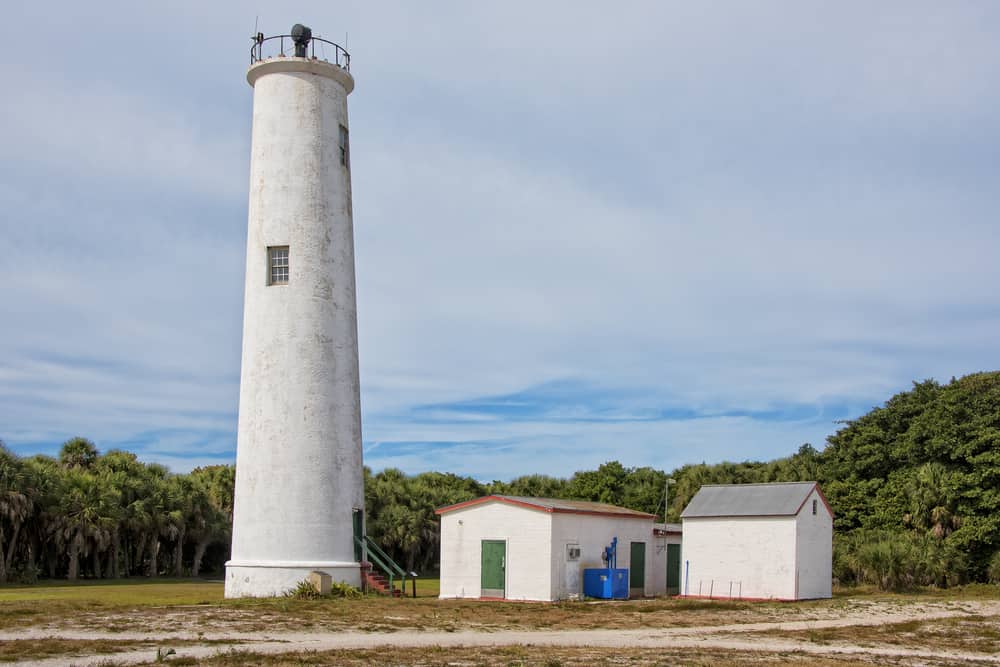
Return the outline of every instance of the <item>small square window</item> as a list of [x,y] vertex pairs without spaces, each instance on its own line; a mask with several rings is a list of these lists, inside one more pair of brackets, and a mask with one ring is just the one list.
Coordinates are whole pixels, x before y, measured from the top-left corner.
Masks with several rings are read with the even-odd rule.
[[350,166],[349,137],[348,129],[344,126],[340,124],[339,129],[339,138],[340,156],[341,164],[349,170]]
[[283,285],[288,283],[289,277],[289,246],[276,246],[274,247],[268,247],[268,285]]

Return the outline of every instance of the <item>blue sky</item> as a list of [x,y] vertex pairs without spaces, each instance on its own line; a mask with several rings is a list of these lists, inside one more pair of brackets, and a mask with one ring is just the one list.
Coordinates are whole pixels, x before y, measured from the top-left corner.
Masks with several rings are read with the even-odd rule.
[[263,3],[26,3],[4,9],[0,71],[6,92],[0,110],[0,238],[4,239],[5,279],[0,285],[0,437],[18,453],[53,452],[69,436],[90,436],[102,450],[123,446],[178,470],[234,459],[239,374],[251,97],[244,75],[255,19],[266,34],[283,33],[297,20],[349,48],[357,87],[350,100],[365,457],[374,469],[441,470],[496,480],[533,472],[567,475],[610,459],[667,469],[690,462],[773,458],[791,453],[804,441],[820,446],[841,420],[858,416],[916,380],[998,368],[1000,161],[1000,6],[993,2],[819,3],[476,3],[300,2],[293,12]]

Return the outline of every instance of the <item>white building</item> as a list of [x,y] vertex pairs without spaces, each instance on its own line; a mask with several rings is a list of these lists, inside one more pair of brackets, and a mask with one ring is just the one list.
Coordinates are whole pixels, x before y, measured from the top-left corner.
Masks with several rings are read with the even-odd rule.
[[833,513],[815,481],[788,483],[702,486],[681,515],[683,528],[682,563],[682,594],[695,597],[795,600],[832,597],[832,535]]
[[606,504],[583,501],[491,495],[436,510],[441,517],[440,598],[489,598],[543,601],[580,598],[583,593],[583,569],[608,567],[602,560],[603,550],[617,537],[617,567],[629,569],[629,585],[632,597],[662,594],[666,587],[668,542],[679,542],[679,525],[654,526],[654,515]]
[[309,29],[297,24],[291,36],[257,37],[246,76],[254,91],[242,359],[239,407],[232,558],[226,565],[225,597],[281,595],[316,570],[358,587],[361,582],[360,551],[354,538],[363,535],[363,484],[354,255],[347,99],[354,87],[347,54],[337,45],[313,38]]

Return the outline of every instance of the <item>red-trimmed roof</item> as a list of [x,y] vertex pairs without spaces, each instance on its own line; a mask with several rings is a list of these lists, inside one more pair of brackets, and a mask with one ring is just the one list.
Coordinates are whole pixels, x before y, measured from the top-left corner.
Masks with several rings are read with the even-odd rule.
[[563,513],[612,516],[649,519],[655,518],[655,515],[604,503],[576,500],[525,497],[498,495],[490,495],[436,509],[436,514],[440,515],[453,511],[489,502],[499,502],[552,513]]

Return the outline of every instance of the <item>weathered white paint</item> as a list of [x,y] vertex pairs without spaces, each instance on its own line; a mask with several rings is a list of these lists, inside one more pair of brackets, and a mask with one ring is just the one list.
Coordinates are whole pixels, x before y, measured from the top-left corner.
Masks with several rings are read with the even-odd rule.
[[[653,572],[656,567],[653,528],[653,519],[649,518],[562,513],[553,513],[553,546],[551,599],[570,599],[582,596],[583,569],[607,567],[602,558],[602,553],[614,537],[618,537],[617,562],[618,568],[629,568],[631,542],[645,543],[645,584],[641,594],[649,596],[664,592],[665,588],[656,588]],[[568,588],[565,574],[566,570],[574,566],[566,560],[566,544],[578,544],[581,548],[579,583],[576,589]]]
[[481,540],[503,540],[507,542],[505,580],[505,597],[514,600],[550,600],[551,514],[512,506],[504,503],[492,502],[460,509],[441,515],[440,598],[481,598]]
[[[682,538],[681,534],[671,532],[665,535],[655,535],[653,541],[653,556],[654,562],[651,566],[647,564],[647,579],[653,577],[652,581],[647,583],[652,586],[655,595],[665,594],[667,586],[667,544],[682,544]],[[664,524],[654,524],[654,528],[662,528]]]
[[[336,580],[360,585],[360,568],[354,557],[352,509],[364,507],[356,307],[350,171],[340,163],[339,125],[348,126],[347,96],[354,86],[349,72],[326,62],[284,56],[253,64],[246,75],[254,90],[252,142],[243,337],[232,558],[227,564],[226,597],[280,595],[315,570],[327,572]],[[289,284],[268,286],[267,247],[289,246]]]
[[[798,514],[793,516],[697,518],[683,518],[683,528],[681,593],[692,596],[734,597],[789,600],[831,597],[832,539],[832,517],[814,489]],[[817,499],[817,515],[811,515],[812,499]]]
[[[814,489],[797,517],[797,543],[798,599],[832,598],[832,541],[833,519],[818,491]],[[816,515],[811,514],[814,501],[817,509]]]
[[[447,511],[441,517],[440,598],[481,598],[481,540],[506,540],[505,598],[516,600],[548,601],[583,597],[583,569],[606,567],[600,555],[615,535],[619,538],[618,567],[629,567],[630,542],[646,543],[646,570],[645,595],[662,594],[665,590],[665,578],[656,579],[653,572],[665,569],[666,553],[660,561],[655,550],[652,519],[554,512],[494,501]],[[567,560],[569,545],[581,547],[581,557],[576,561]]]

